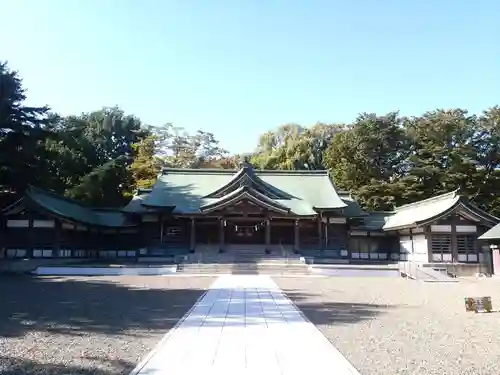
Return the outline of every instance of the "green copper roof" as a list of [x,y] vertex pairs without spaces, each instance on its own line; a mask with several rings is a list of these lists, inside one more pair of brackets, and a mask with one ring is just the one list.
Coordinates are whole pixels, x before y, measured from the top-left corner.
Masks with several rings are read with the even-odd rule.
[[463,197],[458,194],[458,190],[455,191],[426,199],[413,203],[401,206],[395,209],[394,214],[388,218],[383,228],[385,230],[394,230],[413,227],[426,224],[450,213],[456,210],[460,210],[464,214],[493,225],[500,220],[470,203]]
[[363,218],[363,227],[367,230],[381,231],[386,223],[394,213],[392,212],[387,212],[379,211],[377,212],[370,212],[367,216]]
[[340,191],[339,195],[342,200],[346,205],[343,209],[344,216],[348,218],[364,217],[368,215],[368,212],[364,211],[359,204],[355,199],[350,193],[345,191]]
[[500,238],[500,224],[497,224],[492,228],[487,231],[482,235],[478,238],[481,240],[499,240]]
[[122,209],[123,212],[140,214],[151,213],[165,212],[165,209],[158,210],[158,209],[154,207],[149,207],[142,204],[144,200],[153,189],[140,189],[132,198],[130,202]]
[[[35,187],[30,187],[26,192],[25,199],[27,199],[48,213],[67,220],[85,224],[106,227],[113,227],[115,228],[134,225],[128,222],[126,216],[120,210],[104,209],[95,209],[84,206],[78,202]],[[20,200],[16,204],[22,203]]]
[[242,199],[247,199],[259,205],[282,214],[288,214],[290,210],[288,207],[280,203],[276,200],[270,198],[251,187],[246,186],[242,186],[219,198],[215,199],[201,206],[200,208],[202,212],[208,212],[216,210],[240,201]]
[[340,209],[347,206],[337,193],[326,171],[268,171],[254,170],[247,167],[245,171],[198,169],[165,169],[158,178],[151,193],[142,199],[142,204],[151,207],[175,207],[173,213],[201,213],[200,208],[211,203],[241,186],[252,186],[255,190],[289,210],[293,214],[303,216],[316,215],[316,210],[327,209]]
[[459,201],[460,198],[455,191],[452,192],[413,203],[401,206],[395,209],[394,215],[390,217],[383,227],[384,230],[398,229],[406,227],[416,226],[421,222],[429,220],[446,212],[454,207]]

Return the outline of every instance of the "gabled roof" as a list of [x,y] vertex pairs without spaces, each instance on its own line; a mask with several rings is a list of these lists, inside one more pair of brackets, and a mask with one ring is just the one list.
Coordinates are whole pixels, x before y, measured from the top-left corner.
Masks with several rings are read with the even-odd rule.
[[174,207],[161,208],[151,207],[143,204],[144,199],[151,193],[152,189],[139,189],[127,205],[122,208],[122,211],[131,214],[138,214],[157,213],[160,212],[165,213],[165,211],[172,211]]
[[339,195],[342,200],[347,206],[343,209],[343,213],[345,217],[350,218],[358,218],[368,216],[369,214],[368,212],[364,211],[356,200],[349,192],[345,191],[339,191]]
[[393,215],[389,217],[383,228],[385,230],[395,230],[419,226],[427,224],[458,210],[464,215],[475,221],[483,221],[488,224],[493,225],[497,223],[499,219],[491,215],[472,204],[464,197],[459,195],[457,190],[451,192],[413,203],[401,206],[395,209]]
[[500,238],[500,224],[497,224],[492,228],[487,231],[482,235],[478,238],[481,240],[499,240]]
[[292,197],[274,187],[261,179],[255,172],[253,168],[249,163],[245,163],[239,171],[233,175],[230,181],[204,197],[207,198],[220,198],[234,191],[242,186],[246,186],[250,187],[254,190],[263,194],[271,199],[290,199]]
[[25,196],[16,202],[2,210],[3,215],[11,212],[15,212],[18,208],[26,205],[40,209],[50,215],[53,215],[69,221],[96,226],[117,228],[122,227],[132,226],[137,225],[128,221],[126,215],[119,210],[111,209],[99,209],[87,207],[76,201],[36,187],[30,186],[25,193]]
[[200,209],[203,212],[209,212],[220,209],[233,204],[243,199],[247,199],[252,202],[262,207],[264,207],[282,214],[287,214],[291,211],[289,208],[270,198],[251,187],[246,186],[242,186],[237,189],[211,202],[209,202],[201,206]]
[[363,222],[362,227],[367,230],[378,231],[382,230],[382,229],[386,223],[394,213],[393,212],[379,211],[374,212],[370,212],[367,216],[363,217]]
[[149,207],[164,208],[173,207],[173,213],[193,214],[202,212],[201,208],[206,207],[226,195],[244,186],[251,187],[254,195],[258,193],[274,201],[276,208],[280,205],[286,208],[290,213],[301,216],[307,216],[316,215],[318,210],[335,209],[341,209],[347,206],[337,193],[331,181],[327,171],[278,171],[254,170],[244,166],[241,170],[205,169],[164,169],[158,177],[151,193],[142,199],[141,204]]

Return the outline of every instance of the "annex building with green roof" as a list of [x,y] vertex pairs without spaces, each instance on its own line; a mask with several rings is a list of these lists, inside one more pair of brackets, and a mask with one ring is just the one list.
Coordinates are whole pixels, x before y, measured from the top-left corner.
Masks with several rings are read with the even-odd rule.
[[120,209],[95,209],[35,187],[29,187],[23,198],[2,210],[1,256],[8,258],[91,258],[188,257],[192,254],[243,254],[247,252],[264,256],[288,256],[293,254],[333,262],[376,262],[401,261],[414,262],[433,267],[461,265],[464,273],[483,271],[491,262],[478,237],[497,224],[499,220],[470,203],[456,191],[396,208],[389,212],[365,212],[350,194],[336,189],[327,171],[292,171],[256,170],[248,163],[243,163],[239,170],[209,169],[163,169],[152,189],[140,189],[126,206]]

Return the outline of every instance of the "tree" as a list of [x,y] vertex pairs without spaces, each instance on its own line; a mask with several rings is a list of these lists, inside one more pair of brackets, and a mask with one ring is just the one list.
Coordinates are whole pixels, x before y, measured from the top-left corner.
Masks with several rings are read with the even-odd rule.
[[52,119],[47,106],[39,107],[31,107],[24,104],[26,97],[22,82],[17,72],[9,69],[6,62],[0,62],[0,184],[3,188],[18,192],[24,191],[28,184],[32,183],[36,175],[37,157],[44,157],[39,154],[39,143],[45,139],[48,135],[47,127]]
[[127,159],[124,155],[118,158],[111,160],[95,168],[81,179],[80,183],[66,192],[66,196],[87,204],[92,206],[109,207],[121,207],[127,202],[126,195],[130,190],[130,176],[127,170]]
[[132,145],[149,135],[149,129],[143,125],[139,118],[133,115],[126,115],[123,110],[117,107],[105,107],[100,110],[88,113],[83,113],[78,116],[69,116],[62,121],[59,127],[60,130],[69,134],[78,139],[83,138],[93,144],[95,151],[96,163],[100,163],[125,155],[130,156],[132,153]]
[[267,132],[260,137],[256,152],[252,155],[251,162],[262,169],[286,169],[288,170],[299,169],[311,170],[324,169],[323,156],[324,153],[334,135],[344,129],[345,125],[317,123],[310,128],[305,128],[295,124],[289,124],[281,126],[275,131]]
[[422,116],[405,119],[405,127],[410,143],[410,151],[406,165],[407,173],[402,179],[404,186],[404,201],[414,201],[454,190],[458,188],[468,195],[474,194],[477,187],[480,183],[482,173],[478,173],[477,146],[479,145],[475,140],[477,129],[477,117],[468,115],[466,111],[457,109],[458,110],[439,110],[426,113]]
[[178,168],[208,168],[217,166],[219,161],[227,156],[227,151],[221,148],[218,141],[212,133],[199,130],[193,135],[189,134],[186,130],[180,127],[175,127],[170,122],[160,127],[152,129],[158,140],[158,154],[163,160],[166,166]]
[[152,187],[161,168],[161,160],[156,155],[157,144],[156,146],[157,136],[151,135],[132,146],[134,152],[134,158],[132,163],[128,168],[131,175],[132,184],[135,189]]
[[325,166],[330,170],[335,182],[340,188],[350,190],[367,209],[388,209],[401,200],[397,182],[398,178],[404,173],[404,163],[408,154],[406,137],[402,125],[402,120],[396,111],[383,116],[378,116],[374,114],[360,114],[350,129],[337,133],[333,138],[328,148],[325,152],[324,159]]

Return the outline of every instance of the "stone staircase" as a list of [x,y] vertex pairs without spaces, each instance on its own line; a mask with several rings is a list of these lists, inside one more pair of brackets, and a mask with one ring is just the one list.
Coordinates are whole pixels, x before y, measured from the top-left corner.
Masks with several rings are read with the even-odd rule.
[[306,275],[310,274],[309,268],[306,264],[300,263],[291,264],[279,261],[275,259],[270,263],[263,263],[259,262],[255,263],[250,262],[240,263],[183,263],[178,265],[177,273],[196,274],[246,274],[253,275],[258,274],[284,276],[285,275]]
[[177,273],[198,274],[254,274],[277,275],[305,275],[309,274],[309,267],[300,261],[300,256],[287,254],[279,255],[266,254],[265,249],[259,246],[241,246],[234,247],[223,253],[207,252],[197,252],[188,256],[186,260],[178,265]]
[[408,279],[424,281],[425,282],[458,282],[459,280],[455,278],[451,277],[447,274],[436,270],[430,267],[426,267],[422,264],[417,263],[410,261],[403,261],[398,263],[398,266],[401,276]]

